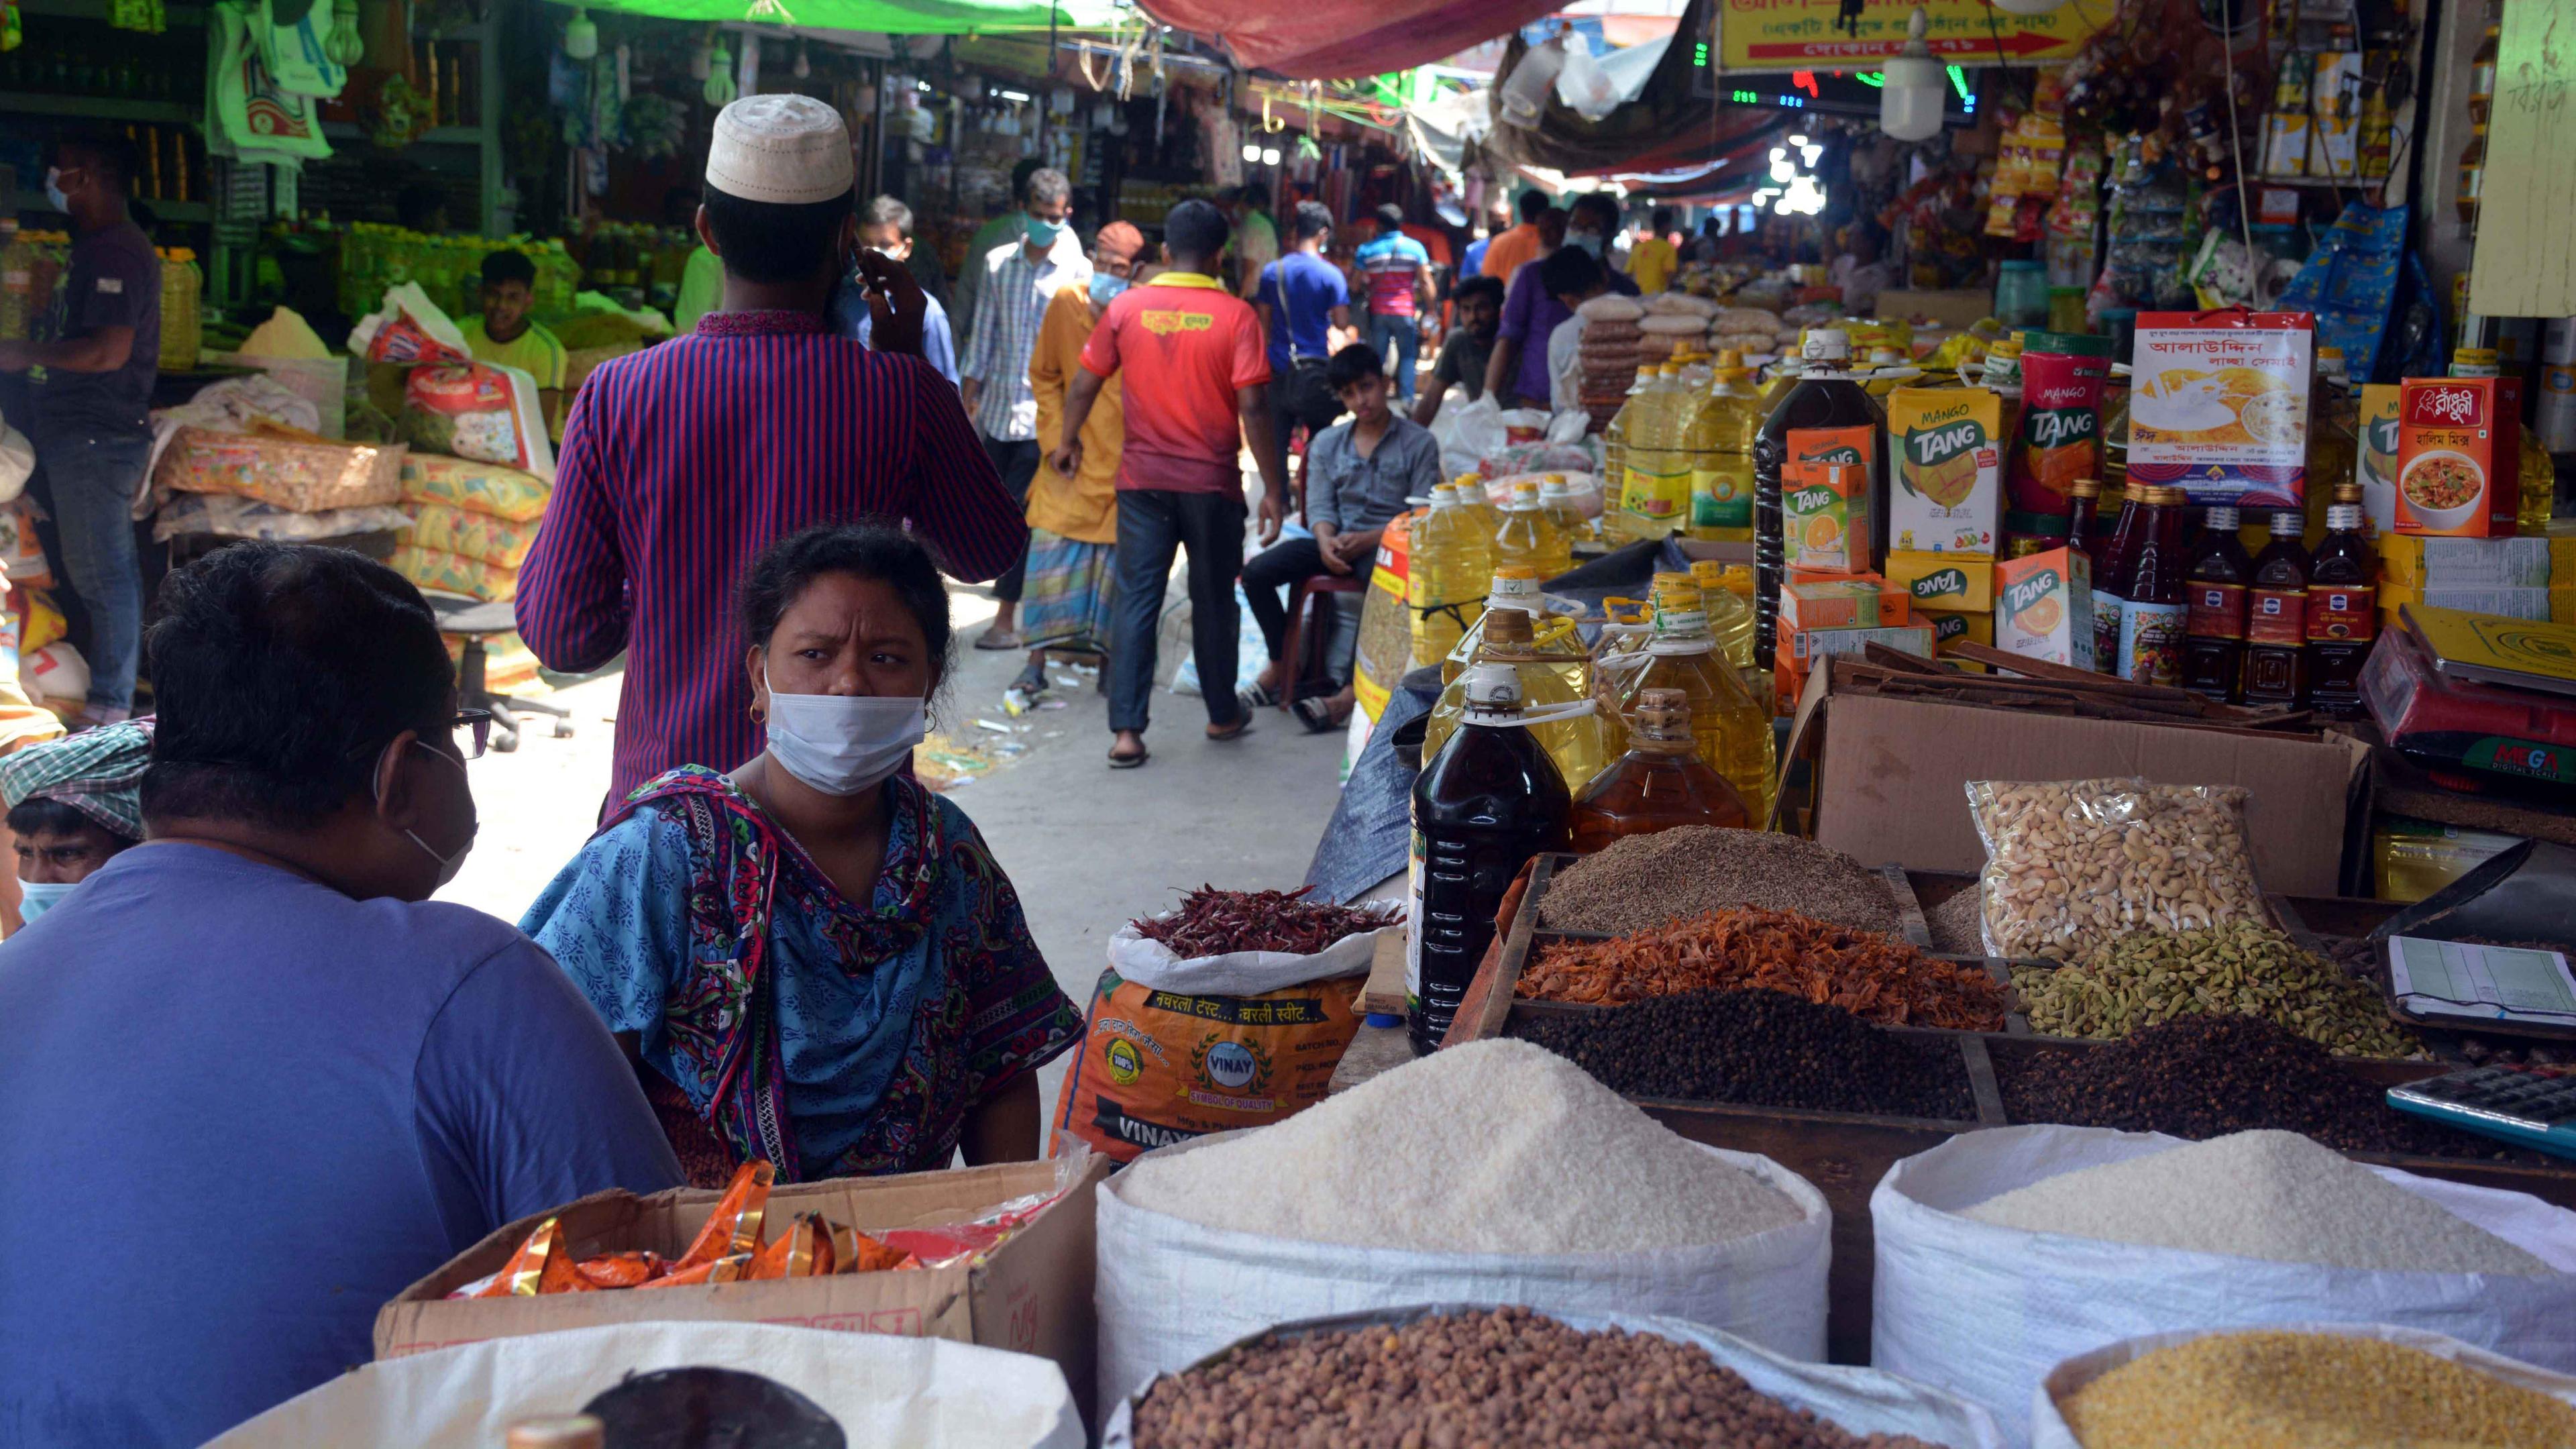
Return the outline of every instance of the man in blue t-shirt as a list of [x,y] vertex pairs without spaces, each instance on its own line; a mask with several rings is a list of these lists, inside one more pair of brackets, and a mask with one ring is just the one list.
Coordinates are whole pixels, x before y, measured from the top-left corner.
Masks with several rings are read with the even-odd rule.
[[1366,280],[1370,318],[1368,341],[1373,349],[1396,362],[1397,395],[1408,410],[1415,396],[1416,365],[1420,344],[1420,317],[1431,310],[1434,300],[1431,282],[1431,258],[1422,243],[1402,232],[1403,212],[1396,204],[1378,206],[1375,215],[1376,236],[1356,249],[1355,260]]
[[383,1302],[504,1224],[615,1186],[646,1193],[680,1185],[680,1169],[627,1058],[564,972],[512,925],[428,897],[453,877],[477,833],[468,769],[490,721],[460,709],[435,617],[410,583],[357,553],[245,541],[169,576],[146,647],[159,713],[140,800],[147,841],[115,856],[0,951],[0,1371],[0,1444],[107,1449],[194,1446],[371,1358],[371,1326]]
[[1302,424],[1312,436],[1331,424],[1342,410],[1325,375],[1330,354],[1351,340],[1348,284],[1342,272],[1322,256],[1331,228],[1331,212],[1319,202],[1307,201],[1298,204],[1292,220],[1294,251],[1261,269],[1257,298],[1267,323],[1274,461],[1278,477],[1287,478],[1291,429]]

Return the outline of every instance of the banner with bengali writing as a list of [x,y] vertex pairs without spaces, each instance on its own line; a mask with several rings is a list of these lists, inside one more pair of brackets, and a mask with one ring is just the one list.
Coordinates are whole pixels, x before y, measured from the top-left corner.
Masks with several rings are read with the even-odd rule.
[[[1805,69],[1873,69],[1905,46],[1908,20],[1918,0],[1867,0],[1854,31],[1838,26],[1839,0],[1720,0],[1718,63],[1727,72],[1774,72]],[[1981,0],[1920,0],[1929,20],[1927,45],[1936,60],[1965,67],[2056,64],[2071,60],[2093,34],[2112,23],[2118,7],[2110,0],[2075,0],[2039,17],[2011,15]]]

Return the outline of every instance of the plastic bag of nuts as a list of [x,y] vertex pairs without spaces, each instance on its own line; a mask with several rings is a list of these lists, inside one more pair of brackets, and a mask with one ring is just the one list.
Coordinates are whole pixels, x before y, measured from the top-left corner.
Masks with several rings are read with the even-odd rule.
[[2136,930],[2184,930],[2243,920],[2275,925],[2257,886],[2244,830],[2245,789],[2165,785],[2135,777],[2053,782],[1969,781],[1971,816],[1988,855],[1980,880],[1983,940],[1990,955],[2074,962],[2113,937]]

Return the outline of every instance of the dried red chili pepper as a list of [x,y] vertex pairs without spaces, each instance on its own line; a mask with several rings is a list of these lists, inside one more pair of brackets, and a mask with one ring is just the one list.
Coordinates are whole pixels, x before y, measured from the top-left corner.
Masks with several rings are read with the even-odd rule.
[[1206,885],[1185,895],[1180,908],[1171,914],[1131,921],[1141,936],[1161,943],[1184,959],[1248,951],[1314,954],[1351,935],[1377,930],[1400,920],[1400,909],[1386,904],[1352,907],[1305,900],[1311,886],[1291,891],[1225,891]]

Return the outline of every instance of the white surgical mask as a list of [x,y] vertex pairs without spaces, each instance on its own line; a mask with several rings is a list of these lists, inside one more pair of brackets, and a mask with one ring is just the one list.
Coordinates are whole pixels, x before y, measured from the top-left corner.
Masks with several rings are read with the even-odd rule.
[[910,696],[843,696],[782,693],[770,686],[766,750],[791,775],[817,791],[834,796],[852,796],[873,788],[895,773],[926,734],[925,700]]
[[36,882],[22,880],[18,882],[21,896],[20,914],[23,922],[31,923],[78,887],[79,882],[58,883]]
[[[437,863],[439,868],[435,890],[444,888],[456,878],[479,833],[479,818],[469,829],[468,838],[454,853],[443,855],[407,826],[401,832]],[[416,739],[411,742],[463,772],[465,766],[454,758],[427,746]],[[376,795],[377,805],[382,806],[381,791]]]
[[1129,288],[1130,280],[1102,272],[1095,272],[1088,285],[1090,299],[1096,305],[1105,306]]
[[60,174],[59,168],[48,168],[44,184],[44,192],[48,205],[56,211],[69,212],[68,195],[59,188]]

